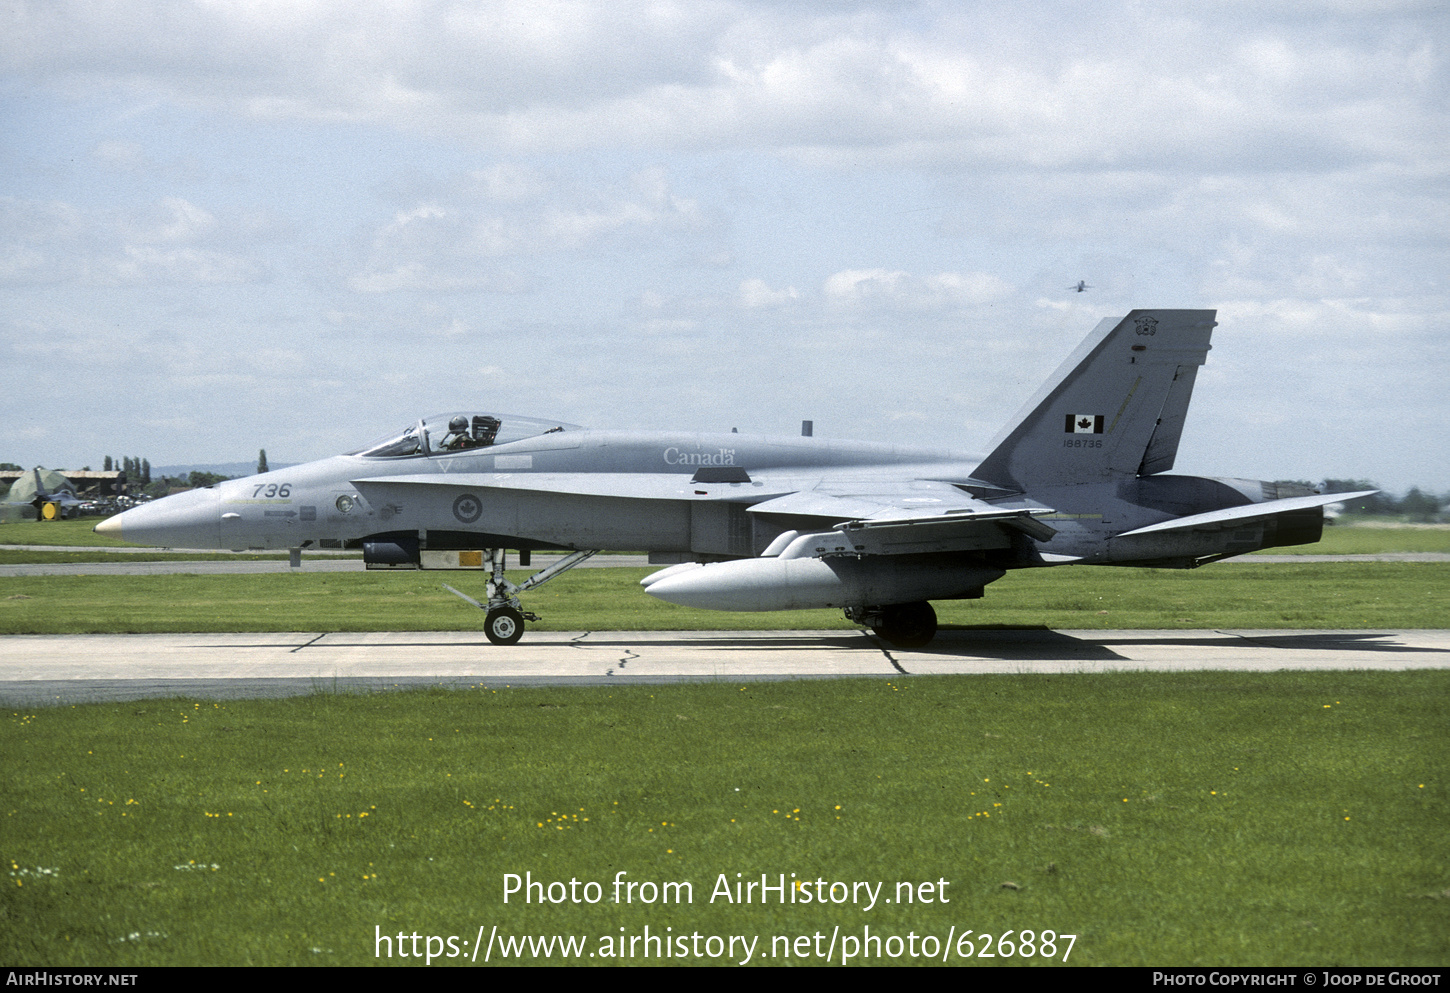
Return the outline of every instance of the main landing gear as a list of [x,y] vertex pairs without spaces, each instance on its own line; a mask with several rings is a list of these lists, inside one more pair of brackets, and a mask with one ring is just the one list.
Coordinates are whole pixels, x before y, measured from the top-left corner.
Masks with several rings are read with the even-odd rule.
[[878,637],[897,648],[923,648],[932,641],[937,631],[937,619],[934,609],[927,601],[870,608],[845,608],[846,618],[854,623],[869,626]]
[[505,553],[503,549],[484,550],[490,561],[490,577],[486,585],[488,600],[484,604],[445,584],[445,589],[486,612],[484,631],[489,641],[496,645],[515,645],[524,633],[525,621],[539,621],[539,615],[521,609],[518,594],[534,589],[551,579],[576,566],[596,554],[598,550],[587,550],[573,553],[535,574],[521,584],[514,584],[506,578],[504,570]]

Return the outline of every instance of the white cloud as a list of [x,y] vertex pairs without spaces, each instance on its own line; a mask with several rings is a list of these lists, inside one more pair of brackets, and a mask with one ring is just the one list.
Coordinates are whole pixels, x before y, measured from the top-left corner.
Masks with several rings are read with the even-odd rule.
[[1446,140],[1431,107],[1443,82],[1442,48],[1424,30],[1416,8],[1351,10],[1342,22],[1308,17],[1295,9],[1202,2],[1157,14],[1128,3],[1099,6],[1089,18],[1075,4],[1045,4],[1029,14],[1010,6],[799,5],[665,0],[628,4],[364,0],[348,4],[281,2],[238,4],[145,0],[99,5],[81,0],[21,0],[0,23],[0,54],[14,75],[63,90],[111,84],[151,97],[257,117],[378,123],[401,130],[468,138],[494,150],[556,152],[605,147],[692,149],[771,147],[832,161],[1097,169],[1173,163],[1278,162],[1311,156],[1323,163],[1443,151]]
[[879,268],[867,270],[845,270],[829,276],[822,286],[827,300],[837,304],[852,305],[883,303],[919,310],[929,310],[985,304],[1004,297],[1014,291],[1012,286],[994,275],[978,272],[968,273],[944,272],[925,277],[917,277],[904,271],[894,271]]
[[736,301],[739,306],[748,309],[776,308],[798,300],[801,295],[792,285],[780,290],[772,290],[767,282],[761,279],[750,279],[741,282],[736,294]]
[[823,291],[829,299],[845,302],[854,302],[873,296],[895,296],[897,287],[902,281],[909,278],[909,274],[901,271],[889,272],[884,269],[879,268],[868,270],[847,270],[836,273],[827,278],[823,285]]
[[615,236],[653,238],[694,230],[705,223],[700,207],[691,199],[675,193],[662,169],[637,170],[621,183],[582,182],[571,177],[550,176],[518,166],[502,165],[475,171],[436,191],[434,199],[401,211],[374,232],[359,268],[346,282],[356,292],[374,293],[402,290],[520,292],[532,287],[528,259],[550,253],[586,251]]
[[73,283],[108,286],[150,282],[204,284],[257,282],[268,278],[269,266],[246,248],[258,239],[256,226],[236,217],[224,223],[206,209],[174,196],[141,210],[83,210],[71,204],[0,197],[0,284]]

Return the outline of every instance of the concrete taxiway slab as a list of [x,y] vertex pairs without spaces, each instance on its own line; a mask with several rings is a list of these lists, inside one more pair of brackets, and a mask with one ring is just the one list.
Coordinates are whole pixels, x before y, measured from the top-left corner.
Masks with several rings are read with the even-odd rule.
[[522,644],[493,647],[481,634],[452,632],[305,633],[12,636],[0,638],[0,703],[29,706],[99,700],[186,696],[234,698],[416,686],[505,686],[966,674],[1137,671],[1450,668],[1450,631],[1086,631],[945,629],[926,651],[896,650],[861,631],[651,632],[529,632]]

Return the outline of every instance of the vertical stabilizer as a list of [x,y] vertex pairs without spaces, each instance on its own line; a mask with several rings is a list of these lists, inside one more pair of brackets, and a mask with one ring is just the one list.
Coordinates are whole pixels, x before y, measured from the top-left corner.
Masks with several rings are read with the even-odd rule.
[[981,479],[1023,491],[1032,486],[1098,482],[1164,471],[1172,467],[1198,367],[1205,362],[1216,310],[1135,310],[1119,321],[1103,320],[995,439],[990,453],[973,474]]

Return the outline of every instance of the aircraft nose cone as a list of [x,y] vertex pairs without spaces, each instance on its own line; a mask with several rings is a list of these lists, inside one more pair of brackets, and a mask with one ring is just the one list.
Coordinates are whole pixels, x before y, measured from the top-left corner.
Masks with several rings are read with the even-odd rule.
[[196,489],[132,508],[95,526],[96,533],[119,538],[128,542],[168,547],[219,548],[219,495],[216,489]]

